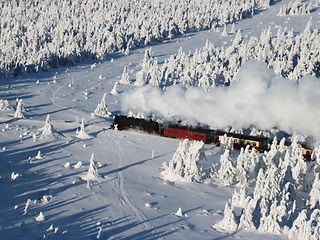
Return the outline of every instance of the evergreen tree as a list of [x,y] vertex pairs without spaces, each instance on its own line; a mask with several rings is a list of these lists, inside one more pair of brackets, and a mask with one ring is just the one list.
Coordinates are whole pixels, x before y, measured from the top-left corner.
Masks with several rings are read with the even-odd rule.
[[309,203],[310,208],[314,209],[315,208],[319,208],[320,206],[320,180],[319,173],[316,173],[316,175],[314,181],[312,185],[312,188],[309,195],[309,200],[308,205]]
[[94,153],[91,155],[89,168],[87,174],[81,177],[82,180],[87,181],[101,181],[102,179],[102,178],[98,172],[98,169],[96,161],[94,159]]
[[166,180],[173,181],[182,181],[193,182],[191,181],[202,182],[210,175],[210,171],[203,170],[203,164],[206,160],[204,149],[204,145],[203,142],[193,141],[186,139],[179,143],[179,145],[173,157],[169,163],[164,162],[163,166],[163,170],[161,173],[162,178]]
[[228,202],[227,204],[226,202],[224,211],[224,215],[223,219],[211,227],[225,230],[233,231],[237,229],[238,227],[238,225],[235,219],[235,215],[234,214],[232,204],[231,206]]
[[23,115],[23,110],[22,99],[19,99],[17,103],[16,111],[15,112],[14,117],[17,118],[25,118],[24,113]]
[[95,115],[101,117],[108,117],[112,114],[108,111],[107,106],[107,94],[104,94],[102,99],[100,103],[97,106],[94,112]]
[[50,116],[48,113],[46,118],[44,127],[43,127],[37,130],[39,131],[42,136],[49,136],[53,134],[54,133],[54,129],[51,123]]
[[129,85],[130,83],[129,75],[129,71],[128,66],[125,66],[123,72],[121,76],[121,78],[119,82],[121,84]]
[[218,172],[218,177],[221,183],[226,186],[235,184],[237,171],[235,167],[233,165],[230,158],[229,159],[230,150],[228,149],[226,149],[224,153],[224,154],[221,155],[220,160],[220,168]]

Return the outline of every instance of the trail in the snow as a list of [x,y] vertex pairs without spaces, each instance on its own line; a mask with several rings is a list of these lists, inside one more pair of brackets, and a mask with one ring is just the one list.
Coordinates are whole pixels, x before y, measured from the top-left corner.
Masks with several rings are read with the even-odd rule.
[[[159,240],[160,239],[165,240],[165,237],[158,233],[154,230],[154,226],[150,223],[149,224],[148,220],[141,210],[137,207],[134,204],[130,199],[130,197],[127,191],[125,186],[125,182],[126,180],[121,171],[120,171],[115,175],[117,175],[114,181],[115,181],[115,187],[117,188],[119,195],[119,200],[123,206],[127,207],[129,210],[133,212],[135,216],[141,223],[139,226],[145,231],[149,231],[155,234]],[[118,148],[119,168],[123,167],[123,159],[122,154],[123,150],[121,146],[120,139],[117,135],[117,139],[116,141],[113,137],[112,139],[117,146]]]

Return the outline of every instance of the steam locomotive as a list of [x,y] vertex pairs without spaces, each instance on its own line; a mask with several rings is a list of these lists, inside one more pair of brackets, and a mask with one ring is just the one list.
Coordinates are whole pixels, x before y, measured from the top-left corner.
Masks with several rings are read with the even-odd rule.
[[[111,127],[120,130],[135,129],[146,132],[159,135],[165,137],[183,139],[187,139],[201,141],[208,144],[213,143],[218,146],[220,145],[223,140],[224,136],[232,137],[233,143],[233,147],[236,149],[244,148],[248,145],[256,150],[262,152],[270,150],[270,146],[273,140],[262,136],[254,136],[242,134],[234,133],[227,132],[219,130],[214,130],[201,127],[184,126],[176,123],[172,123],[160,124],[154,121],[121,115],[116,115],[114,118],[114,122]],[[304,144],[301,144],[303,151],[303,155],[306,160],[311,160],[311,156],[312,150]],[[285,145],[290,145],[290,142],[286,142]]]

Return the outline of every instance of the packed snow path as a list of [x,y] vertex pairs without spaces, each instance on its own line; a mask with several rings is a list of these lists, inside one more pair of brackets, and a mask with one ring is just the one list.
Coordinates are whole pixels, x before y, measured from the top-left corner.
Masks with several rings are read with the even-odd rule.
[[[160,239],[165,239],[160,235],[162,234],[158,235],[154,228],[148,221],[146,217],[141,210],[138,209],[130,199],[130,196],[129,196],[125,186],[126,179],[124,177],[121,171],[116,174],[115,187],[118,191],[119,197],[120,202],[131,210],[139,221],[144,224],[141,225],[142,230],[147,231],[149,231],[154,234]],[[123,168],[123,158],[122,156],[124,151],[121,146],[121,140],[118,136],[114,136],[113,139],[116,139],[115,142],[118,147],[119,163],[119,168]]]
[[[1,112],[0,119],[1,138],[0,147],[0,191],[5,194],[0,200],[0,239],[37,239],[46,237],[50,239],[96,239],[101,226],[101,239],[239,239],[279,239],[283,237],[271,235],[258,235],[241,231],[228,234],[216,232],[210,226],[220,220],[225,203],[234,190],[211,184],[173,184],[159,179],[160,168],[163,162],[171,158],[178,144],[178,140],[166,139],[155,136],[132,132],[118,132],[108,129],[113,119],[91,118],[91,114],[104,93],[108,93],[119,78],[125,66],[129,66],[130,71],[136,71],[144,53],[144,49],[136,49],[128,57],[116,53],[91,70],[91,63],[70,68],[60,68],[44,73],[28,75],[16,79],[9,84],[2,80],[0,87],[0,99],[9,99],[13,106],[16,98],[22,98],[26,109],[26,119],[16,121],[6,114]],[[320,26],[319,10],[307,16],[295,16],[277,17],[280,7],[290,1],[282,1],[252,17],[237,23],[236,27],[243,30],[243,36],[260,35],[262,30],[271,25],[272,31],[276,31],[278,26],[286,26],[301,32],[312,14],[314,26]],[[178,51],[181,46],[187,51],[202,47],[207,39],[218,46],[229,43],[233,36],[221,37],[219,33],[213,31],[192,32],[183,37],[152,46],[154,55],[158,57],[159,61]],[[98,172],[107,178],[101,183],[91,183],[89,190],[79,177],[87,170],[91,153],[95,153],[97,161],[102,162]],[[31,134],[43,125],[46,114],[50,114],[53,125],[61,134],[55,138],[51,137],[34,142]],[[95,137],[85,141],[78,140],[73,136],[83,116],[87,122],[87,132]],[[119,96],[107,95],[111,110],[115,115],[119,110]],[[180,206],[189,217],[181,218],[173,215]],[[36,223],[35,218],[42,211],[46,220]],[[211,158],[219,159],[219,155],[214,149],[209,151]],[[39,149],[44,156],[40,161],[34,159]],[[14,181],[9,177],[13,172],[19,173]],[[28,198],[32,201],[23,216]],[[74,168],[79,161],[83,163],[83,168]],[[64,168],[65,162],[70,162],[71,168]],[[58,232],[49,230],[52,223]],[[55,72],[58,72],[55,84],[53,81]],[[155,150],[155,157],[151,159],[152,150]],[[120,91],[124,91],[128,88],[122,86]]]

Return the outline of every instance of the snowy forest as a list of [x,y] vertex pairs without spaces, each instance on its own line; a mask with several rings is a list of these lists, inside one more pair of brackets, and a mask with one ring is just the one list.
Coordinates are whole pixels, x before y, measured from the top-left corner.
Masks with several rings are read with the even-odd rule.
[[[235,35],[231,45],[229,46],[216,47],[211,43],[207,41],[206,45],[193,53],[187,53],[180,49],[178,53],[169,57],[162,63],[158,63],[156,58],[152,58],[152,54],[151,50],[147,50],[141,65],[141,69],[136,75],[135,85],[140,86],[147,84],[160,87],[174,85],[180,83],[185,86],[192,86],[201,87],[207,90],[212,86],[225,82],[229,83],[238,79],[236,77],[242,64],[250,60],[256,60],[264,62],[277,74],[290,80],[297,80],[302,77],[307,76],[320,76],[320,48],[317,46],[320,41],[319,29],[312,29],[312,24],[310,20],[301,34],[294,35],[293,30],[279,28],[275,36],[271,32],[270,28],[263,30],[259,38],[253,37],[243,40],[241,33],[241,29],[235,31],[235,25],[231,26],[229,33]],[[222,35],[227,35],[228,32],[225,26]]]
[[310,239],[315,240],[320,238],[320,202],[319,198],[320,190],[320,161],[319,148],[315,149],[312,158],[315,162],[307,162],[303,159],[301,146],[297,141],[298,137],[293,137],[291,146],[285,146],[285,138],[278,143],[275,137],[270,151],[260,155],[253,149],[249,151],[249,145],[238,154],[233,149],[232,138],[224,137],[219,164],[210,164],[206,157],[204,144],[200,142],[185,140],[180,143],[173,157],[168,164],[164,162],[161,177],[166,180],[204,183],[214,181],[226,186],[238,186],[225,206],[223,219],[212,226],[213,228],[230,232],[238,229],[250,231],[256,230],[260,232],[266,232],[285,235],[290,239]]
[[234,22],[253,15],[263,7],[269,7],[273,0],[231,0],[227,1],[217,0],[211,1],[203,0],[182,1],[184,0],[168,1],[161,0],[109,1],[90,0],[86,1],[75,0],[51,1],[1,1],[0,7],[1,22],[0,27],[0,73],[1,77],[24,72],[44,70],[64,64],[73,64],[86,57],[91,57],[103,59],[106,54],[121,51],[144,45],[156,40],[160,41],[165,38],[172,38],[192,30],[199,30],[208,29]]

